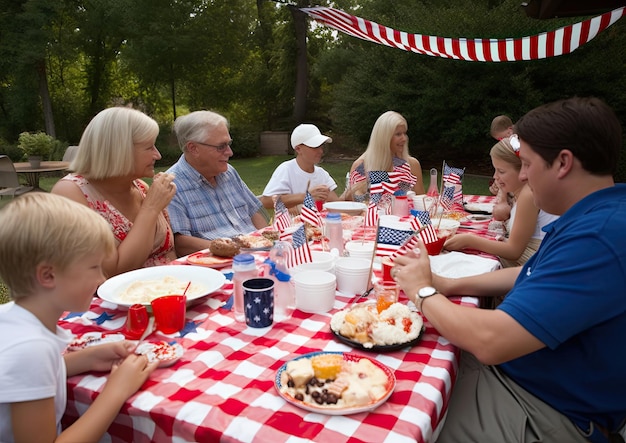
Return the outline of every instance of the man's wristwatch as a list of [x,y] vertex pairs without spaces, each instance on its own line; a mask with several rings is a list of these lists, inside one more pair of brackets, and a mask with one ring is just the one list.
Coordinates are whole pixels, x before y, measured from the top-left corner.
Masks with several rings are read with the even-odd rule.
[[418,290],[416,300],[416,306],[417,308],[421,313],[422,309],[422,304],[424,299],[434,295],[438,293],[438,291],[433,287],[427,286]]

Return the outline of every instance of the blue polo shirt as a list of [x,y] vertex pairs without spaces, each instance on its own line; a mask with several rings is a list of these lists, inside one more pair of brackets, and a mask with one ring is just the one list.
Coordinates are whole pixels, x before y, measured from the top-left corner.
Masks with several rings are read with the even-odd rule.
[[527,330],[545,344],[545,348],[501,365],[501,369],[513,380],[528,391],[568,417],[582,429],[587,430],[591,421],[611,430],[617,429],[626,417],[626,185],[618,184],[613,187],[595,192],[578,202],[557,220],[545,228],[546,235],[538,251],[523,267],[514,288],[497,308],[510,315]]

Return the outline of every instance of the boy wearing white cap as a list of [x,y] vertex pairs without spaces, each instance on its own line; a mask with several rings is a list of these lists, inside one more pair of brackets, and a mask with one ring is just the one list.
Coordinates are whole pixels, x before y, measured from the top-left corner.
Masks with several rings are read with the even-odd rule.
[[303,203],[307,189],[316,202],[336,201],[340,199],[335,192],[337,184],[327,171],[316,165],[321,161],[323,154],[323,144],[332,142],[331,138],[322,134],[314,124],[301,124],[294,129],[291,136],[291,144],[296,154],[296,158],[284,162],[275,169],[260,199],[264,206],[269,209],[274,207],[272,196],[279,195],[284,204],[290,209],[297,210],[299,205]]

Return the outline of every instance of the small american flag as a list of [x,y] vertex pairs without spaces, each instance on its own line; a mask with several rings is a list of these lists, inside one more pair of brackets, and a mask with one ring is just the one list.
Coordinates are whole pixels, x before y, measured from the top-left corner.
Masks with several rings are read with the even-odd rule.
[[322,227],[322,221],[316,205],[310,193],[307,190],[304,200],[303,205],[301,209],[301,219],[306,222],[314,226],[318,227]]
[[449,210],[452,206],[454,202],[455,194],[455,185],[448,186],[444,185],[443,191],[440,197],[440,204],[444,210]]
[[387,193],[393,194],[399,188],[397,183],[392,182],[390,178],[390,174],[386,171],[369,171],[370,189],[370,194],[374,194]]
[[417,180],[416,176],[412,174],[410,164],[406,161],[401,164],[394,167],[394,171],[389,174],[391,180],[395,183],[402,182],[407,184],[409,188],[413,188]]
[[378,230],[376,252],[376,256],[386,256],[390,255],[396,251],[407,241],[409,237],[413,236],[414,231],[397,229],[384,226],[379,226]]
[[449,166],[444,159],[442,174],[443,181],[452,184],[461,184],[462,179],[464,174],[464,168],[457,168]]
[[403,245],[391,254],[390,258],[393,260],[395,257],[407,254],[411,250],[415,249],[415,248],[419,243],[419,238],[415,235],[413,235],[407,239]]
[[309,245],[306,238],[306,233],[304,224],[302,224],[292,233],[292,241],[293,249],[291,250],[287,260],[287,267],[290,268],[303,263],[307,263],[312,261],[312,257]]
[[369,171],[370,190],[370,194],[382,193],[383,189],[382,182],[389,182],[389,174],[385,171]]
[[423,231],[420,232],[420,236],[425,244],[429,244],[438,240],[437,232],[436,231],[432,224],[429,213],[428,211],[418,211],[414,219],[419,223],[420,227],[426,227]]
[[284,203],[280,197],[276,198],[274,206],[275,216],[273,227],[276,231],[283,232],[287,228],[291,226],[292,221],[288,210]]
[[367,177],[359,172],[359,171],[355,169],[350,174],[349,178],[349,182],[351,186],[356,184],[367,180]]
[[377,205],[374,203],[370,203],[367,208],[367,211],[365,221],[365,226],[377,226],[379,218]]

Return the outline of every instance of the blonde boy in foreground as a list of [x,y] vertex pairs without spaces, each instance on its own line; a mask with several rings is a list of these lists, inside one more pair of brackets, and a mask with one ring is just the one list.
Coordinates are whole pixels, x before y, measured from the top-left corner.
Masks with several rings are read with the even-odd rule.
[[[104,219],[91,209],[60,196],[44,193],[30,193],[13,200],[0,211],[0,277],[10,289],[14,301],[0,306],[0,393],[0,442],[90,442],[99,440],[117,415],[124,402],[141,387],[158,363],[148,364],[146,357],[133,354],[134,345],[128,342],[109,343],[63,354],[72,335],[58,326],[57,322],[64,311],[84,311],[88,309],[94,292],[103,281],[102,264],[106,255],[114,251],[115,245],[110,228]],[[78,420],[62,432],[60,424],[66,405],[66,378],[87,371],[111,371],[108,381],[92,404]]]

